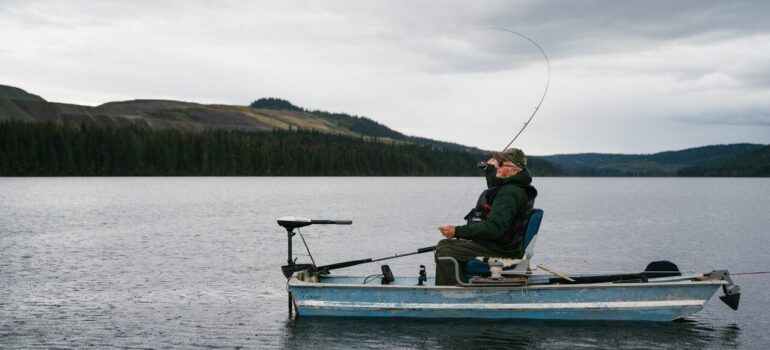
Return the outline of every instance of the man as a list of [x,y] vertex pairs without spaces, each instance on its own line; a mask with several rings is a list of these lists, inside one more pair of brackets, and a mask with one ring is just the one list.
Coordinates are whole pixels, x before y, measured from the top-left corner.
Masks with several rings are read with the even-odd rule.
[[[488,189],[482,193],[475,208],[465,218],[468,224],[460,226],[446,225],[438,228],[445,238],[438,243],[435,253],[436,261],[436,285],[456,285],[455,266],[451,262],[443,261],[439,262],[438,257],[454,257],[461,266],[471,259],[481,256],[511,258],[521,258],[524,253],[523,241],[527,223],[537,194],[536,189],[530,185],[532,178],[527,166],[527,158],[520,149],[510,148],[495,154],[487,162],[485,172]],[[464,271],[460,271],[461,278],[467,281]]]

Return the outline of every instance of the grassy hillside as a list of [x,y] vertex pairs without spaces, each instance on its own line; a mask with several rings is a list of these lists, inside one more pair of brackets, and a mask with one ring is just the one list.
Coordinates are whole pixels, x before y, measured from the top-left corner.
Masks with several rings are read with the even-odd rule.
[[19,88],[14,87],[0,84],[0,98],[13,99],[19,100],[34,101],[46,101],[39,96],[29,93]]
[[260,132],[278,130],[311,130],[336,135],[360,137],[381,142],[422,144],[436,147],[477,151],[481,150],[452,143],[405,135],[368,118],[340,113],[307,110],[296,106],[287,101],[276,98],[267,98],[256,100],[249,106],[206,104],[167,100],[137,100],[110,102],[94,107],[50,102],[17,88],[0,85],[0,120],[20,120],[28,122],[52,122],[63,125],[78,126],[83,123],[100,127],[134,127],[158,130],[166,130],[171,129],[198,132],[209,130],[236,130]]

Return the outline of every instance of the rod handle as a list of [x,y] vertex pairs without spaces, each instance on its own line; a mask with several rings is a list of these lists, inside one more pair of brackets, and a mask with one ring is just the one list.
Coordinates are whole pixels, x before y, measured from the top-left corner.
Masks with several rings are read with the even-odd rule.
[[366,259],[364,259],[344,262],[327,265],[321,266],[316,269],[319,271],[327,271],[334,269],[338,269],[342,268],[349,267],[366,263],[374,261],[370,258]]
[[417,252],[419,254],[434,251],[436,247],[435,245],[433,246],[421,248],[418,249]]

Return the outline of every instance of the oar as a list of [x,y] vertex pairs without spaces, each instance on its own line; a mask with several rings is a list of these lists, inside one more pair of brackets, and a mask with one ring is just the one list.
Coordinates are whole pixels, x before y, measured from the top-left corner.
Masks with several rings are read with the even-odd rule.
[[537,267],[545,271],[555,275],[559,277],[572,283],[576,282],[575,281],[575,280],[559,272],[553,271],[540,264],[538,264]]
[[400,253],[390,256],[379,258],[370,258],[357,260],[353,260],[310,268],[311,265],[307,264],[289,265],[281,267],[285,274],[289,274],[287,277],[296,272],[305,270],[309,270],[313,273],[321,273],[326,274],[331,270],[354,266],[363,264],[391,259],[424,253],[433,251],[437,246],[430,246],[428,247],[421,248],[416,251],[405,253]]

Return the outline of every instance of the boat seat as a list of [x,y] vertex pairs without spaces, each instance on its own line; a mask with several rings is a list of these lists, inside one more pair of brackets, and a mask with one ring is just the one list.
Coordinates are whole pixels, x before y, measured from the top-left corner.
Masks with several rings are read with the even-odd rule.
[[496,257],[478,257],[465,263],[463,268],[467,274],[475,276],[487,276],[491,275],[489,263],[502,263],[503,267],[503,271],[505,271],[509,274],[523,274],[527,272],[529,261],[534,253],[534,247],[537,236],[544,212],[540,209],[533,209],[530,215],[525,233],[524,242],[525,251],[524,255],[521,259],[517,259]]

